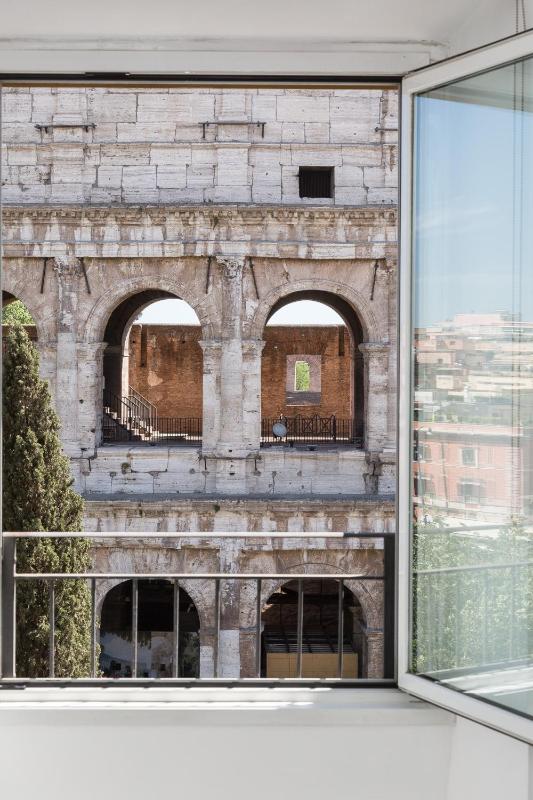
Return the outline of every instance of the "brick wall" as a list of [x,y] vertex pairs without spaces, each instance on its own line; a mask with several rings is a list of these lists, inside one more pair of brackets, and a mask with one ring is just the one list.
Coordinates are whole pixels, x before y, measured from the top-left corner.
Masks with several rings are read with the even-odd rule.
[[[268,326],[265,330],[265,345],[262,362],[262,417],[273,417],[283,414],[289,416],[318,414],[325,417],[335,413],[339,418],[351,418],[351,380],[352,348],[349,334],[345,326]],[[154,325],[133,325],[130,336],[129,355],[130,384],[157,406],[161,416],[178,417],[202,417],[202,351],[198,342],[202,336],[200,326]],[[287,358],[295,354],[320,356],[321,374],[320,404],[299,406],[286,404]]]

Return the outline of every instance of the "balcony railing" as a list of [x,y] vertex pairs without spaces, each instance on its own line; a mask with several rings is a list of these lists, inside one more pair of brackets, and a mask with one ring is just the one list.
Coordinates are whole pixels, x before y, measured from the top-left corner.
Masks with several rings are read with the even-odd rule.
[[[2,619],[2,686],[38,683],[140,684],[226,683],[297,684],[381,685],[394,683],[394,533],[214,533],[206,532],[166,533],[57,533],[25,532],[3,534]],[[269,540],[285,540],[286,547],[332,549],[335,540],[354,554],[353,563],[358,563],[357,554],[361,552],[361,569],[340,574],[313,566],[293,572],[232,571],[239,562],[219,571],[179,570],[107,570],[84,572],[17,572],[17,541],[30,538],[87,539],[92,543],[94,556],[102,546],[108,552],[128,550],[131,563],[145,564],[146,547],[172,552],[192,551],[196,542],[212,551],[214,544],[225,550],[225,539],[244,540],[248,557],[255,542],[262,553]],[[59,588],[66,581],[83,582],[90,600],[90,625],[87,675],[81,678],[57,677],[56,667]],[[46,675],[19,675],[17,669],[17,589],[28,582],[42,587],[48,639]],[[237,673],[229,679],[224,654],[227,650],[228,618],[233,620],[232,635],[249,647]],[[359,596],[380,597],[381,628],[377,628],[375,619],[366,626],[353,612]],[[364,637],[373,640],[378,660],[382,659],[381,674],[365,678],[358,663]],[[145,620],[157,606],[149,592],[156,591],[170,598],[166,618],[171,624]],[[146,666],[146,653],[157,647],[165,654],[165,669],[152,676]],[[112,608],[122,620],[115,629],[104,612],[105,600],[113,589],[124,600],[121,607],[114,598]],[[200,642],[204,667],[195,673],[190,663],[194,646],[200,655]],[[237,585],[239,598],[246,597],[247,617],[240,605],[235,629],[235,601]],[[119,657],[106,652],[106,632],[113,648],[120,638]],[[195,617],[195,604],[198,596],[209,600]],[[205,652],[211,653],[211,663],[205,670]],[[378,551],[370,566],[367,551]],[[189,624],[194,617],[196,629]]]
[[[342,419],[335,416],[321,417],[317,415],[306,417],[301,415],[293,417],[263,418],[261,424],[261,446],[284,444],[291,446],[323,444],[349,445],[361,448],[363,444],[362,438],[356,435],[355,421],[351,419]],[[285,435],[276,435],[275,431],[280,423],[286,431]]]
[[[153,405],[148,406],[143,398],[132,394],[127,397],[119,397],[106,392],[104,399],[102,425],[103,443],[135,442],[141,444],[174,444],[191,445],[202,444],[202,419],[191,417],[160,417]],[[261,447],[284,445],[288,447],[330,445],[355,447],[360,449],[364,447],[363,437],[356,435],[356,425],[354,419],[340,419],[335,416],[321,417],[317,415],[307,417],[303,416],[289,417],[261,418]],[[285,433],[278,434],[280,430],[285,430]]]

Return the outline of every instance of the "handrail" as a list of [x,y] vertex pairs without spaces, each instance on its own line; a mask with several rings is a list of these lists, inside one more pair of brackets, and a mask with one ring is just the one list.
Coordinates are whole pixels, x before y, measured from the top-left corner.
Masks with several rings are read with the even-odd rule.
[[132,533],[120,531],[100,532],[86,532],[82,531],[66,532],[45,532],[41,531],[31,532],[26,531],[18,532],[6,532],[1,533],[4,539],[33,538],[88,538],[92,539],[125,538],[145,539],[150,538],[158,539],[165,538],[179,539],[184,538],[248,538],[252,539],[277,538],[315,538],[319,539],[330,538],[372,538],[393,537],[397,534],[393,531],[367,532],[344,532],[340,531],[314,532],[299,531],[295,532],[277,531],[257,531],[247,532],[243,531],[229,532],[206,531],[202,532],[193,531],[189,532],[136,532]]
[[[2,596],[2,677],[8,681],[18,680],[30,684],[45,678],[20,676],[15,679],[17,647],[16,602],[17,586],[33,581],[44,581],[48,594],[48,680],[56,680],[56,602],[58,587],[66,581],[75,580],[88,582],[91,606],[90,639],[88,643],[88,670],[92,679],[105,682],[109,676],[100,676],[98,649],[98,587],[104,581],[131,581],[131,669],[129,674],[113,678],[117,680],[138,680],[141,667],[139,644],[139,600],[143,581],[166,580],[172,585],[174,632],[170,662],[172,679],[190,682],[191,678],[183,676],[181,664],[183,643],[180,639],[180,592],[187,591],[189,582],[207,582],[215,595],[206,634],[213,637],[211,669],[215,679],[219,677],[224,661],[220,648],[221,628],[227,602],[224,587],[227,582],[248,582],[256,593],[252,603],[256,610],[251,629],[255,652],[250,677],[263,681],[267,674],[262,659],[263,647],[263,607],[271,592],[273,584],[293,582],[298,587],[295,649],[296,661],[288,670],[301,683],[309,649],[309,633],[304,626],[304,600],[309,582],[332,581],[336,584],[335,594],[337,610],[336,635],[333,640],[337,666],[330,665],[336,676],[326,679],[358,685],[357,672],[350,678],[344,668],[346,662],[345,615],[345,597],[351,582],[383,586],[385,598],[394,582],[393,566],[385,555],[376,566],[365,565],[358,572],[298,572],[222,571],[203,572],[162,570],[138,571],[36,572],[16,572],[16,539],[43,538],[65,539],[81,537],[89,540],[134,539],[141,543],[143,539],[234,538],[262,540],[266,538],[310,539],[387,539],[386,551],[393,542],[394,532],[361,532],[327,531],[323,532],[261,531],[214,532],[210,531],[123,533],[113,531],[83,532],[22,531],[4,533]],[[387,612],[385,599],[383,622],[385,646],[393,640],[393,620]],[[245,682],[250,678],[232,678],[230,684]],[[202,674],[195,679],[200,684],[211,677]],[[323,682],[322,678],[307,680],[312,685]],[[75,685],[81,679],[67,678]],[[389,666],[384,673],[393,675]],[[171,676],[161,675],[158,680]]]

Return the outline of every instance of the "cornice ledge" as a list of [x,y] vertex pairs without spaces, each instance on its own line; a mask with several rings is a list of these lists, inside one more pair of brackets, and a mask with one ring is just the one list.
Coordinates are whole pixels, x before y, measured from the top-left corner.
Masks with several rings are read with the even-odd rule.
[[111,218],[124,224],[146,224],[147,219],[153,222],[164,222],[168,219],[177,217],[191,225],[197,220],[209,220],[217,223],[238,221],[251,224],[271,220],[281,221],[290,224],[312,223],[316,221],[345,220],[362,224],[384,223],[397,224],[397,206],[359,206],[355,207],[341,206],[334,207],[308,206],[303,207],[291,206],[185,205],[176,206],[168,205],[163,206],[145,205],[98,206],[72,205],[66,206],[44,205],[9,205],[3,204],[3,216],[5,221],[15,221],[23,217],[45,222],[59,219],[76,224],[83,220],[100,223]]

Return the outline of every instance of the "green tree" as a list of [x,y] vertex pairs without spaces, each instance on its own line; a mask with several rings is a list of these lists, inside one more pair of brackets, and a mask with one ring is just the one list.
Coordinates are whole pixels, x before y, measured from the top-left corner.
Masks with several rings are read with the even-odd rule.
[[24,304],[19,300],[15,300],[2,308],[2,324],[11,325],[18,323],[22,325],[34,325],[34,321],[30,313]]
[[[83,499],[73,490],[68,458],[62,453],[59,435],[60,421],[52,406],[47,383],[39,377],[39,356],[21,324],[13,324],[6,335],[3,371],[3,518],[5,531],[74,531],[82,529]],[[56,582],[55,674],[59,677],[82,677],[90,674],[91,626],[90,592],[86,580],[63,580]],[[37,677],[48,675],[48,587],[44,581],[19,581],[17,591],[17,674],[24,677]],[[85,539],[29,538],[17,541],[17,572],[84,572],[90,567],[90,543]]]

